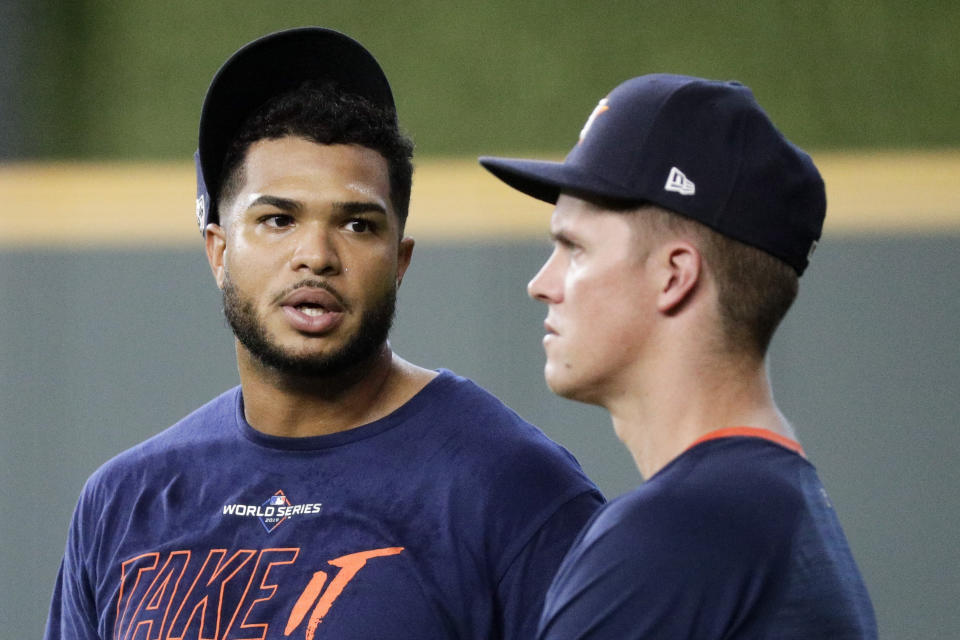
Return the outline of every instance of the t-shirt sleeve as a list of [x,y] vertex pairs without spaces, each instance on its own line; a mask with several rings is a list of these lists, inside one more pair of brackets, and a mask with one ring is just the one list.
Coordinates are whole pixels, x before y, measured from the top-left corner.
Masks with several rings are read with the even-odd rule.
[[502,621],[502,637],[506,640],[528,640],[534,637],[547,590],[566,553],[585,524],[603,503],[603,497],[596,491],[585,491],[565,503],[551,515],[523,547],[498,583],[497,597]]
[[65,550],[54,589],[44,636],[45,640],[99,640],[98,619],[93,593],[84,562],[84,544],[82,540],[84,499],[82,497],[72,518]]

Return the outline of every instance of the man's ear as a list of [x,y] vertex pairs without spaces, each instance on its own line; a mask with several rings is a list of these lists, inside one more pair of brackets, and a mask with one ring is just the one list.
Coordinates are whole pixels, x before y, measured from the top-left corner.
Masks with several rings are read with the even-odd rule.
[[405,273],[411,262],[415,242],[412,237],[407,236],[402,238],[399,244],[398,255],[397,282],[398,289]]
[[658,251],[657,264],[660,285],[657,297],[658,310],[662,313],[671,314],[678,312],[692,297],[703,276],[703,267],[701,254],[693,244],[685,241],[675,241],[667,244]]
[[219,288],[223,289],[225,278],[224,266],[226,246],[226,236],[225,231],[219,224],[211,223],[206,226],[204,236],[205,246],[208,262]]

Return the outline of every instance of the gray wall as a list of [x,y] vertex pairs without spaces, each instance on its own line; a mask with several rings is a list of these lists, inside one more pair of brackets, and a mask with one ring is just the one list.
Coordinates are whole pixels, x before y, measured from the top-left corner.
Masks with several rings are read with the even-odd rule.
[[[774,342],[770,369],[780,406],[791,419],[832,495],[874,599],[884,638],[953,638],[960,627],[960,612],[953,602],[960,591],[960,555],[956,536],[960,521],[957,417],[960,413],[960,298],[956,281],[960,268],[960,236],[838,237],[824,243],[802,283],[800,299]],[[236,381],[232,341],[219,312],[219,298],[198,245],[194,250],[69,252],[0,250],[0,480],[3,486],[0,557],[0,627],[7,638],[36,638],[41,632],[70,514],[84,479],[104,460],[163,428]],[[634,486],[640,479],[602,411],[553,398],[542,384],[540,336],[544,309],[525,298],[524,285],[549,250],[541,243],[420,245],[403,289],[393,345],[403,356],[426,366],[451,368],[480,382],[573,451],[609,496]]]

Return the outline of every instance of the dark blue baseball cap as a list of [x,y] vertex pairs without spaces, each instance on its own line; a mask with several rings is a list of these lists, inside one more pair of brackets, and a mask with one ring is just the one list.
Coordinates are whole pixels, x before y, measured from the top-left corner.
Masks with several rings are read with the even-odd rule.
[[724,235],[760,249],[784,261],[802,275],[821,233],[826,207],[825,185],[811,158],[781,135],[745,85],[670,74],[653,74],[634,78],[619,85],[597,105],[581,131],[580,139],[563,162],[481,157],[479,163],[509,185],[540,200],[555,204],[561,191],[586,199],[593,197],[638,204],[651,203],[695,220]]
[[209,87],[203,104],[199,127],[199,146],[195,156],[197,175],[197,221],[202,233],[208,223],[219,221],[216,200],[224,177],[222,173],[225,157],[233,140],[243,123],[266,102],[272,98],[297,88],[306,81],[333,82],[342,92],[359,95],[396,116],[395,104],[389,83],[381,67],[371,53],[355,40],[337,31],[318,27],[300,27],[272,33],[249,43],[233,54],[216,73]]

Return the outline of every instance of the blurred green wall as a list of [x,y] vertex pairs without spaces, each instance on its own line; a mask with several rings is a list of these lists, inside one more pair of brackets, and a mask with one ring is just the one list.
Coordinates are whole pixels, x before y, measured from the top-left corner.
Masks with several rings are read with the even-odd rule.
[[960,3],[952,0],[680,2],[605,1],[516,2],[509,0],[464,3],[424,0],[397,2],[321,2],[43,0],[29,5],[30,18],[25,24],[20,117],[24,139],[17,156],[46,158],[187,159],[194,149],[197,120],[206,85],[219,64],[245,41],[284,27],[313,24],[337,28],[361,40],[380,59],[395,88],[402,120],[423,155],[566,151],[595,102],[623,79],[648,72],[667,71],[742,81],[751,86],[772,117],[794,142],[813,149],[960,147],[960,56],[956,42],[960,27]]

